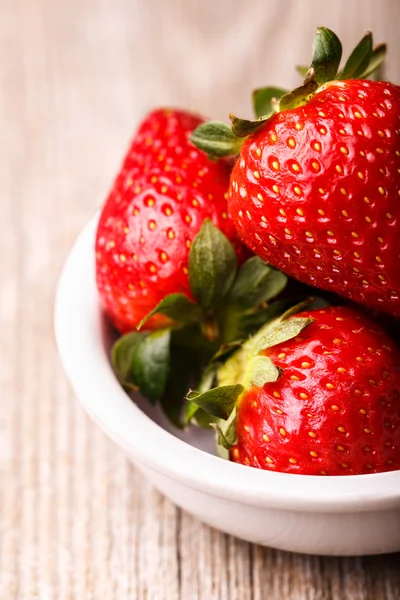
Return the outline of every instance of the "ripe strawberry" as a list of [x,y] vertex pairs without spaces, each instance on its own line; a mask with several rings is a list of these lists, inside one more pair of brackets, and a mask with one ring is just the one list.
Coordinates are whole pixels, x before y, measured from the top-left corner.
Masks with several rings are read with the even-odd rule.
[[[127,390],[138,389],[151,403],[158,402],[170,420],[179,427],[183,425],[183,398],[189,386],[199,382],[207,362],[222,346],[247,337],[256,330],[263,321],[267,303],[282,291],[286,284],[286,276],[267,265],[258,257],[252,256],[245,261],[250,252],[239,240],[235,227],[227,214],[227,192],[231,164],[226,161],[212,161],[194,147],[189,140],[190,134],[202,119],[187,113],[167,110],[159,110],[150,114],[142,124],[131,146],[101,214],[96,237],[96,269],[97,285],[104,308],[119,331],[126,334],[117,340],[111,351],[111,359],[116,376]],[[137,332],[145,324],[149,331]]]
[[[204,399],[208,394],[208,409],[210,413],[210,395],[215,395],[217,406],[224,389],[231,393],[237,416],[225,437],[231,437],[230,457],[233,461],[268,470],[311,475],[342,475],[372,473],[400,469],[400,351],[377,325],[359,313],[343,307],[333,307],[302,312],[293,317],[279,321],[255,336],[256,344],[251,340],[221,369],[220,382],[229,384],[193,398],[195,402],[204,407]],[[278,371],[275,377],[267,361],[272,361]],[[263,349],[254,358],[254,352],[260,345]],[[243,365],[252,372],[245,374]],[[251,364],[255,359],[257,363],[255,370]],[[214,414],[222,415],[214,406]]]
[[306,105],[276,114],[261,128],[245,141],[231,177],[229,210],[243,240],[261,257],[288,274],[310,285],[336,292],[363,304],[378,307],[395,315],[400,315],[400,273],[398,267],[400,256],[400,87],[384,82],[352,81],[333,83],[315,95]]
[[232,117],[231,148],[226,127],[221,124],[219,145],[207,137],[207,132],[202,125],[193,136],[195,143],[210,154],[224,155],[237,152],[242,143],[239,157],[232,172],[228,205],[230,214],[246,244],[261,257],[288,274],[305,283],[340,294],[362,304],[382,310],[394,315],[400,315],[400,244],[400,87],[388,83],[363,80],[383,58],[385,49],[383,45],[373,48],[371,33],[365,36],[353,52],[342,71],[337,74],[341,56],[341,45],[334,33],[321,27],[317,32],[312,65],[302,86],[272,103],[272,114],[264,116],[273,92],[282,96],[282,90],[258,90],[254,97],[255,109],[260,119],[252,123]]
[[[212,162],[189,142],[190,133],[202,122],[200,118],[185,112],[166,110],[158,110],[149,114],[140,127],[130,147],[101,214],[96,237],[96,268],[97,284],[104,307],[116,327],[122,332],[133,330],[144,317],[169,293],[181,292],[192,298],[188,276],[188,256],[191,243],[206,218],[210,218],[235,246],[240,259],[243,255],[243,246],[238,242],[235,228],[227,216],[227,195],[230,167],[226,161]],[[162,315],[156,315],[146,324],[150,329],[165,325],[167,319]]]

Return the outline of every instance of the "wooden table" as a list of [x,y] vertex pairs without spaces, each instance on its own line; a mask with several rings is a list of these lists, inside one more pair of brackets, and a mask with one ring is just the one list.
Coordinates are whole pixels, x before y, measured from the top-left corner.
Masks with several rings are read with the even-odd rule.
[[154,0],[3,0],[0,4],[0,121],[1,125],[0,272],[1,283],[0,314],[0,411],[1,529],[0,570],[2,599],[79,600],[251,600],[397,600],[400,596],[400,556],[345,559],[304,557],[252,546],[214,531],[182,512],[152,489],[121,453],[84,414],[63,376],[55,350],[52,320],[54,290],[61,265],[78,231],[103,199],[134,127],[148,108],[157,104],[179,104],[221,118],[231,110],[249,115],[248,89],[267,81],[292,86],[297,78],[288,65],[309,59],[310,36],[315,25],[323,23],[340,29],[348,45],[370,25],[377,29],[377,39],[392,38],[388,76],[400,82],[399,2],[395,0],[336,2],[324,9],[321,2],[203,0],[158,2]]

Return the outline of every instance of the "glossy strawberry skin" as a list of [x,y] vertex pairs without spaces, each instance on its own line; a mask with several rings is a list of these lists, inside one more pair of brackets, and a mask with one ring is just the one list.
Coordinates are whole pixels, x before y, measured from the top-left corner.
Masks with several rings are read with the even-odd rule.
[[268,262],[304,283],[340,294],[364,305],[376,307],[393,315],[400,315],[400,162],[400,87],[388,83],[350,80],[330,83],[304,106],[277,114],[264,126],[246,140],[231,176],[229,210],[241,236],[248,246]]
[[[131,331],[168,293],[181,292],[191,297],[188,276],[188,257],[191,242],[206,218],[210,218],[236,247],[240,259],[244,249],[227,214],[227,193],[231,165],[225,161],[212,162],[189,142],[190,133],[203,121],[200,117],[174,110],[157,110],[148,115],[140,127],[130,147],[101,214],[96,237],[96,270],[97,284],[104,307],[117,329],[122,332]],[[163,316],[154,316],[145,326],[151,329],[165,325],[166,321]]]
[[313,475],[343,475],[373,473],[400,469],[400,352],[382,330],[368,319],[353,310],[340,307],[301,313],[295,316],[311,316],[316,320],[302,332],[301,336],[264,351],[284,372],[277,382],[266,384],[263,389],[254,387],[244,393],[238,403],[237,444],[231,451],[231,458],[236,462],[267,470]]

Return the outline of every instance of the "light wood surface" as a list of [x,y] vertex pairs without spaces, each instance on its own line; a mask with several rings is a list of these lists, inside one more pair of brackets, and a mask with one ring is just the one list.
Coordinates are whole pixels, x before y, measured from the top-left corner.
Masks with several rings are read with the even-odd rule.
[[83,413],[61,372],[53,338],[52,314],[54,291],[61,265],[79,229],[102,201],[135,125],[149,107],[159,104],[178,104],[221,119],[231,110],[249,115],[248,89],[268,82],[286,86],[297,82],[290,64],[309,60],[311,32],[318,23],[334,27],[344,36],[347,47],[368,28],[373,28],[378,41],[390,39],[389,77],[400,83],[400,5],[398,0],[307,1],[149,0],[4,0],[0,1],[0,284],[0,491],[0,597],[4,600],[382,600],[400,599],[400,555],[359,559],[339,559],[304,557],[251,546],[207,528],[156,493],[120,452]]

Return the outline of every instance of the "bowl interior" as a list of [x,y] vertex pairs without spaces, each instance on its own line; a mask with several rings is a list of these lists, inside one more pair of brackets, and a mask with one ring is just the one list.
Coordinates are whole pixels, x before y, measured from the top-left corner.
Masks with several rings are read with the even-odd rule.
[[214,455],[216,454],[215,447],[214,436],[212,432],[193,426],[185,430],[180,430],[175,427],[169,421],[158,406],[151,406],[148,401],[139,394],[133,394],[132,399],[138,408],[154,422],[176,438],[204,452]]

